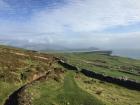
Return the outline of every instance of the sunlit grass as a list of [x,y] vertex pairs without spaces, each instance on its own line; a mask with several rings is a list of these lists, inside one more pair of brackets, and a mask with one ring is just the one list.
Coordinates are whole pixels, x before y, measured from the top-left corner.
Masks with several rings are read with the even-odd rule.
[[39,85],[34,87],[32,90],[36,89],[38,91],[39,95],[35,96],[33,101],[34,105],[104,105],[103,103],[93,96],[88,93],[84,91],[80,88],[77,85],[74,79],[75,75],[75,73],[69,72],[67,72],[64,79],[64,82],[59,83],[55,81],[51,81],[44,84],[44,83],[39,84]]
[[140,98],[140,93],[139,91],[131,90],[125,88],[114,84],[103,82],[99,80],[91,78],[89,78],[81,74],[78,74],[77,77],[79,77],[75,79],[79,87],[80,87],[84,90],[101,100],[105,102],[108,105],[139,105],[140,103],[139,96]]
[[[65,58],[65,60],[69,63],[77,66],[81,68],[83,68],[99,73],[110,76],[115,77],[121,78],[123,77],[140,82],[140,73],[139,75],[140,69],[140,60],[136,60],[128,58],[112,56],[105,55],[94,53],[57,53],[56,56],[61,56],[59,57]],[[125,71],[126,72],[121,72],[121,71]]]

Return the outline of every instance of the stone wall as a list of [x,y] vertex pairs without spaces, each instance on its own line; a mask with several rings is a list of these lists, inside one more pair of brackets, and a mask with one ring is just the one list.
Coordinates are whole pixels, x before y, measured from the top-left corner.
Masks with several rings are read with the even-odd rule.
[[85,69],[79,69],[79,68],[64,61],[59,59],[58,62],[60,64],[64,67],[68,69],[68,70],[72,70],[79,71],[85,75],[89,77],[99,79],[99,80],[111,83],[120,85],[127,88],[135,90],[139,90],[140,92],[140,83],[139,83],[135,81],[122,79],[109,76],[106,76],[102,74],[97,73],[93,71]]
[[87,76],[90,77],[94,78],[107,82],[117,84],[127,88],[135,90],[139,90],[140,92],[140,83],[138,83],[134,81],[121,79],[109,76],[106,76],[102,74],[96,73],[92,71],[84,69],[82,69],[81,72],[82,73]]
[[64,67],[70,70],[74,70],[78,71],[78,68],[75,66],[67,63],[62,60],[59,60],[58,63]]

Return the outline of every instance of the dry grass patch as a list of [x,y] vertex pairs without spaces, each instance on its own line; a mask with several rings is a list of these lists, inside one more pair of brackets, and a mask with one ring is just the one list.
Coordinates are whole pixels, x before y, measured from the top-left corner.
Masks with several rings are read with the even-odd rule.
[[[140,105],[140,99],[139,101],[140,95],[140,91],[130,90],[120,86],[116,85],[110,83],[102,82],[96,79],[89,78],[81,74],[78,74],[80,78],[75,78],[79,87],[83,88],[82,89],[95,96],[99,99],[103,101],[109,105]],[[92,83],[87,83],[83,81],[92,81]]]

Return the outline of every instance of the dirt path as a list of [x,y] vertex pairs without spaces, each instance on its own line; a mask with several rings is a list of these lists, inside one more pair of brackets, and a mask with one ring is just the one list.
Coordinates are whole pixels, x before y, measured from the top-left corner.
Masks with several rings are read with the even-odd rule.
[[[45,80],[49,79],[47,77],[50,73],[52,71],[47,71],[49,72],[43,73],[45,74],[41,76],[34,80],[29,83],[26,84],[22,86],[18,89],[15,91],[10,95],[9,96],[6,100],[4,104],[5,105],[19,105],[20,103],[19,104],[19,99],[24,97],[25,96],[21,97],[20,94],[23,94],[21,93],[25,92],[25,90],[31,86],[36,82],[41,80],[42,79],[47,79]],[[23,99],[22,101],[25,101],[24,105],[31,105],[31,103],[29,99],[28,101]]]
[[[4,105],[19,105],[19,95],[25,91],[26,89],[36,82],[39,81],[44,78],[45,79],[47,79],[47,77],[51,71],[52,70],[48,70],[50,71],[44,72],[45,73],[39,76],[39,77],[34,80],[33,80],[26,84],[22,86],[18,89],[15,91],[10,95],[9,96],[5,101]],[[14,52],[10,52],[10,53],[15,54],[21,56],[28,57],[30,56],[23,53]],[[48,58],[40,56],[34,56],[32,57],[38,58],[44,60],[48,60]],[[30,105],[30,103],[28,100],[28,104]],[[27,101],[26,99],[25,101]]]
[[[15,52],[11,52],[9,53],[15,54],[20,56],[29,57],[29,55],[22,53]],[[32,57],[38,58],[44,60],[48,60],[48,58],[40,56],[34,56]]]

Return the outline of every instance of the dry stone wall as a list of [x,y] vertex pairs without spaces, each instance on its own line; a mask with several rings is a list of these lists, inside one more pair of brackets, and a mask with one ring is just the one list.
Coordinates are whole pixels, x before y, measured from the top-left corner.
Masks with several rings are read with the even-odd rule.
[[139,83],[135,81],[122,79],[109,76],[106,76],[102,74],[94,72],[94,71],[89,70],[85,69],[81,69],[64,61],[57,58],[59,64],[61,64],[61,65],[69,70],[72,70],[79,71],[85,75],[89,77],[99,79],[99,80],[111,83],[120,85],[127,88],[135,90],[139,90],[140,92],[140,83]]

